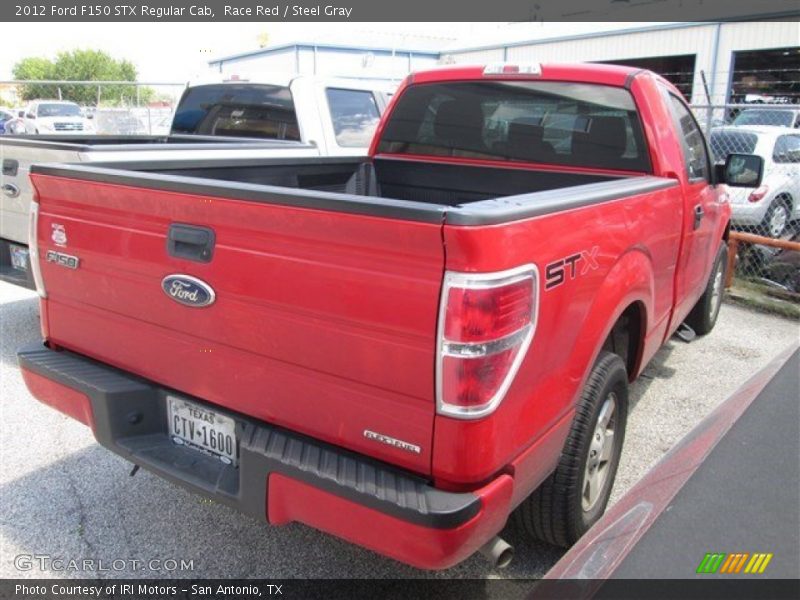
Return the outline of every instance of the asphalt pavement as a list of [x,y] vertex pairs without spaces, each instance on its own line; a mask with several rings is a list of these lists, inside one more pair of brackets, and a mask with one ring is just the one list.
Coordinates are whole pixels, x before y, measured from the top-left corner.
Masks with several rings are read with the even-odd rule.
[[[447,571],[432,573],[419,571],[299,524],[271,528],[142,471],[130,477],[131,465],[96,444],[89,429],[34,400],[25,387],[16,364],[16,348],[39,339],[38,304],[34,293],[0,282],[0,537],[0,577],[165,577],[348,578],[441,577],[446,578],[539,577],[563,555],[563,550],[524,541],[511,526],[502,535],[517,547],[516,557],[510,568],[496,572],[478,555]],[[661,349],[632,389],[632,403],[624,450],[612,501],[631,487],[668,449],[726,397],[799,336],[798,323],[725,304],[713,334],[688,344],[674,339]]]

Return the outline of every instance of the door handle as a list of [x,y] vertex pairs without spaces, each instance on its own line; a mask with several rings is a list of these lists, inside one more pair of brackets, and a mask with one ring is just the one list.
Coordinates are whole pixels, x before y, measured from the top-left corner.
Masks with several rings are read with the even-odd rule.
[[167,239],[167,251],[170,256],[191,260],[197,262],[211,262],[215,241],[215,234],[213,230],[206,227],[183,224],[170,224]]
[[16,185],[12,184],[5,184],[2,186],[2,190],[5,195],[10,198],[17,198],[20,194],[20,190]]
[[693,227],[695,230],[699,228],[702,220],[705,214],[704,208],[701,204],[697,204],[694,208],[694,225]]

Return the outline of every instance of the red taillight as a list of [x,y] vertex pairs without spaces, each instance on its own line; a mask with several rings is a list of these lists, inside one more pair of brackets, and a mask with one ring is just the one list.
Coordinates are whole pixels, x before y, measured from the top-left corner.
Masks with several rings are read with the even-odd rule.
[[533,336],[538,295],[538,272],[532,264],[508,271],[486,274],[446,272],[441,299],[437,373],[437,409],[440,414],[461,418],[478,418],[492,412],[502,400],[516,373]]
[[450,287],[447,299],[447,318],[445,324],[445,338],[451,341],[464,342],[485,341],[499,338],[518,330],[530,322],[533,306],[530,280],[525,279],[504,286],[495,288],[476,288]]
[[32,199],[29,215],[28,248],[30,264],[37,292],[42,299],[47,297],[46,289],[42,275],[38,247],[38,230],[39,208],[39,201],[38,194],[34,193]]
[[748,201],[752,203],[758,202],[764,198],[768,192],[769,188],[765,185],[762,185],[754,190],[748,197]]

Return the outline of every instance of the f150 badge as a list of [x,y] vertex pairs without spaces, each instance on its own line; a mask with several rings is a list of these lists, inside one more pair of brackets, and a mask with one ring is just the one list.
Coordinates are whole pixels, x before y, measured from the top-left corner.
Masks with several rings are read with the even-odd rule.
[[79,268],[80,260],[78,257],[59,252],[52,250],[48,250],[46,253],[46,261],[52,263],[74,270]]
[[[595,246],[588,250],[580,251],[562,259],[547,264],[545,268],[545,290],[550,290],[563,284],[568,280],[573,280],[579,275],[584,275],[598,268],[597,258],[599,247]],[[580,271],[577,270],[580,264]]]
[[165,277],[162,281],[162,288],[165,294],[175,301],[181,304],[192,307],[205,307],[214,303],[215,299],[215,292],[209,285],[201,280],[191,276],[180,274],[173,274]]

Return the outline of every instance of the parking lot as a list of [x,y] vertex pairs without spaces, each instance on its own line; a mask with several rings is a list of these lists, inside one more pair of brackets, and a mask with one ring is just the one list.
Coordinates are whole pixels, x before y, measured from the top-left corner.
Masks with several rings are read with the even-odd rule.
[[[21,345],[39,338],[38,305],[33,293],[0,282],[0,506],[1,577],[160,576],[295,578],[327,577],[379,578],[428,576],[469,578],[542,576],[563,552],[544,545],[525,545],[512,527],[503,534],[518,550],[510,568],[494,572],[479,555],[446,572],[425,574],[301,525],[268,527],[141,471],[130,478],[131,465],[95,444],[89,429],[36,402],[27,391],[17,370],[15,350]],[[725,304],[714,333],[689,345],[674,339],[661,350],[632,389],[632,405],[624,451],[612,502],[632,486],[677,440],[754,373],[798,337],[798,323]],[[13,560],[20,555],[44,555],[65,560],[101,559],[110,570],[96,573],[31,569],[20,571]],[[193,570],[166,571],[172,560],[190,562]]]

